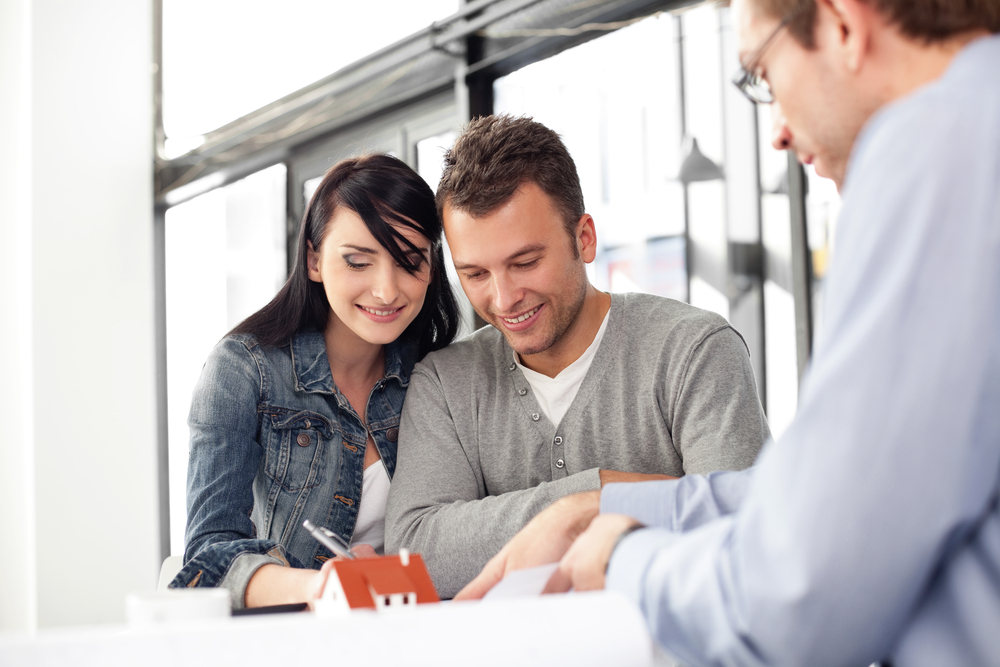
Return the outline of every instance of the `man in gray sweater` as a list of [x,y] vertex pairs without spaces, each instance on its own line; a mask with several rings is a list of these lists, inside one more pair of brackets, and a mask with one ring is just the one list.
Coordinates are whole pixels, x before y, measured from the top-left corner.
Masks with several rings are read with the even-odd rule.
[[592,287],[584,267],[596,257],[596,235],[593,217],[585,213],[576,167],[557,134],[527,118],[494,116],[473,120],[448,154],[436,199],[462,285],[477,313],[490,325],[448,348],[430,354],[413,370],[400,424],[397,463],[386,510],[386,551],[406,548],[422,554],[442,598],[454,596],[537,513],[562,496],[601,488],[607,482],[631,482],[750,467],[769,432],[757,394],[747,347],[739,334],[720,316],[669,299],[643,294],[605,294]]

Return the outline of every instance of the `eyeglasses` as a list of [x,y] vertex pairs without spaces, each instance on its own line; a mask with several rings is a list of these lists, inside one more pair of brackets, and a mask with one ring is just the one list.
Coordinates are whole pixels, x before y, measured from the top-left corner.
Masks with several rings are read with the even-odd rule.
[[768,83],[757,73],[759,62],[765,50],[777,36],[783,28],[785,28],[798,12],[794,12],[784,18],[775,29],[754,53],[750,57],[746,66],[742,66],[733,79],[733,84],[752,102],[760,104],[771,104],[774,100],[773,94]]

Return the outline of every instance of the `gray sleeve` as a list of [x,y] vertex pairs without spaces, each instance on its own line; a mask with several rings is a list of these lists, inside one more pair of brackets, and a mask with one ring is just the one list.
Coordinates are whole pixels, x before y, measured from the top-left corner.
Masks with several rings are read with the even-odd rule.
[[754,376],[747,348],[739,334],[728,325],[709,333],[692,351],[688,359],[670,417],[674,445],[682,457],[685,474],[704,474],[718,470],[741,470],[752,465],[761,447],[771,434],[758,396]]
[[556,499],[573,493],[600,489],[599,471],[595,468],[527,489],[492,495],[486,486],[478,454],[478,442],[464,442],[461,438],[437,377],[421,366],[412,375],[401,418],[396,471],[391,484],[386,513],[386,551],[393,554],[403,547],[422,555],[440,596],[450,599],[475,576],[508,540],[536,514]]

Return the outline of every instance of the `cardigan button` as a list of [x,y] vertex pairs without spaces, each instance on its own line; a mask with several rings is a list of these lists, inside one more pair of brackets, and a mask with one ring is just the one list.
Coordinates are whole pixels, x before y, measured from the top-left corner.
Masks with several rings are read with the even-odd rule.
[[564,460],[562,459],[558,459],[555,463],[556,468],[560,469],[564,468],[565,464]]
[[516,364],[512,362],[509,366],[509,370],[512,371],[514,371],[516,367]]
[[297,437],[296,441],[299,446],[306,447],[311,444],[311,438],[308,434],[300,433]]
[[396,442],[398,438],[398,428],[389,428],[386,433],[386,438],[391,442]]
[[518,394],[521,396],[525,396],[527,392],[527,390],[523,388],[522,388],[518,390]]
[[540,417],[541,416],[537,413],[533,413],[531,416],[531,419],[536,422],[539,421]]
[[562,445],[564,439],[560,436],[556,436],[553,441],[555,445],[560,446],[558,445]]

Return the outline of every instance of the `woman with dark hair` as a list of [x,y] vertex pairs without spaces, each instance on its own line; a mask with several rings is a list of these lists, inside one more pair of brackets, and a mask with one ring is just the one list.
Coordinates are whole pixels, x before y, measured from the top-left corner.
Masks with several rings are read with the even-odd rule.
[[440,222],[430,187],[402,161],[387,155],[372,155],[341,161],[327,173],[312,198],[302,224],[294,266],[289,280],[270,303],[241,323],[218,344],[207,361],[194,394],[189,421],[191,432],[188,479],[185,565],[173,581],[172,587],[224,587],[231,592],[234,609],[312,600],[321,593],[329,568],[320,569],[333,555],[302,527],[304,519],[328,528],[362,555],[382,552],[385,500],[395,465],[399,418],[411,368],[425,353],[445,346],[454,338],[458,325],[457,305],[444,272]]

